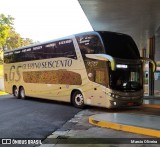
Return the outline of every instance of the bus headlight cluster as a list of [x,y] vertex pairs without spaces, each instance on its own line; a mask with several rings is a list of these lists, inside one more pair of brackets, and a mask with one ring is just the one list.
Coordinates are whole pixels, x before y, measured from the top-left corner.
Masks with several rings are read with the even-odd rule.
[[120,96],[114,93],[108,93],[109,96],[113,98],[119,98]]

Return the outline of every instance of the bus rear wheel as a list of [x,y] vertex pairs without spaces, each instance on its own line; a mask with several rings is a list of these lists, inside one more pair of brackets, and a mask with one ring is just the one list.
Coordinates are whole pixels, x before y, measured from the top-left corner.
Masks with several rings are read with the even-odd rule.
[[20,87],[19,92],[19,96],[21,99],[25,99],[26,98],[25,93],[25,91],[23,87]]
[[19,98],[18,90],[16,86],[14,86],[13,89],[13,95],[17,98]]
[[84,106],[84,98],[81,92],[79,91],[75,91],[72,96],[72,103],[75,107],[80,108],[84,108],[85,104]]

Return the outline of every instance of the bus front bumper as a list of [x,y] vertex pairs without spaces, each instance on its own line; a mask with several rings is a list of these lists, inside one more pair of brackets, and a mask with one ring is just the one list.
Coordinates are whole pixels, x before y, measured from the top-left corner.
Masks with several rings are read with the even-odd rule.
[[109,93],[108,94],[109,97],[108,106],[106,107],[111,108],[124,107],[139,106],[143,104],[143,92],[141,89],[141,91],[129,93],[129,92],[127,93],[126,91],[125,93],[121,92],[113,91]]

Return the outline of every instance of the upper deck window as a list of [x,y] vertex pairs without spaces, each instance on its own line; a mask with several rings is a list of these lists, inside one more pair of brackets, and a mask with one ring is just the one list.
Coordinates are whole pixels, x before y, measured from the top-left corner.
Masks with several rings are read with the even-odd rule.
[[94,35],[79,35],[76,37],[81,53],[83,54],[81,55],[88,54],[100,54],[104,53],[103,47],[100,40],[98,36]]
[[10,53],[5,53],[5,63],[9,63],[20,62],[36,60],[47,59],[59,57],[64,57],[68,58],[77,59],[77,58],[73,42],[71,39],[64,39],[66,40],[62,40],[48,43],[35,46],[27,48],[17,50],[9,52]]

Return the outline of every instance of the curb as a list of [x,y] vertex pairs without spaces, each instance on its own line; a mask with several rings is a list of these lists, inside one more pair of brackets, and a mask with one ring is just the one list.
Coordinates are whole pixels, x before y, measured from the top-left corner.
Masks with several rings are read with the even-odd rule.
[[89,122],[90,124],[105,128],[108,128],[122,131],[134,133],[145,135],[156,137],[160,137],[160,130],[156,130],[139,127],[126,125],[110,122],[106,121],[99,121],[95,120],[92,116],[90,117],[89,118]]
[[160,105],[152,104],[143,104],[142,107],[149,108],[151,108],[160,109]]

